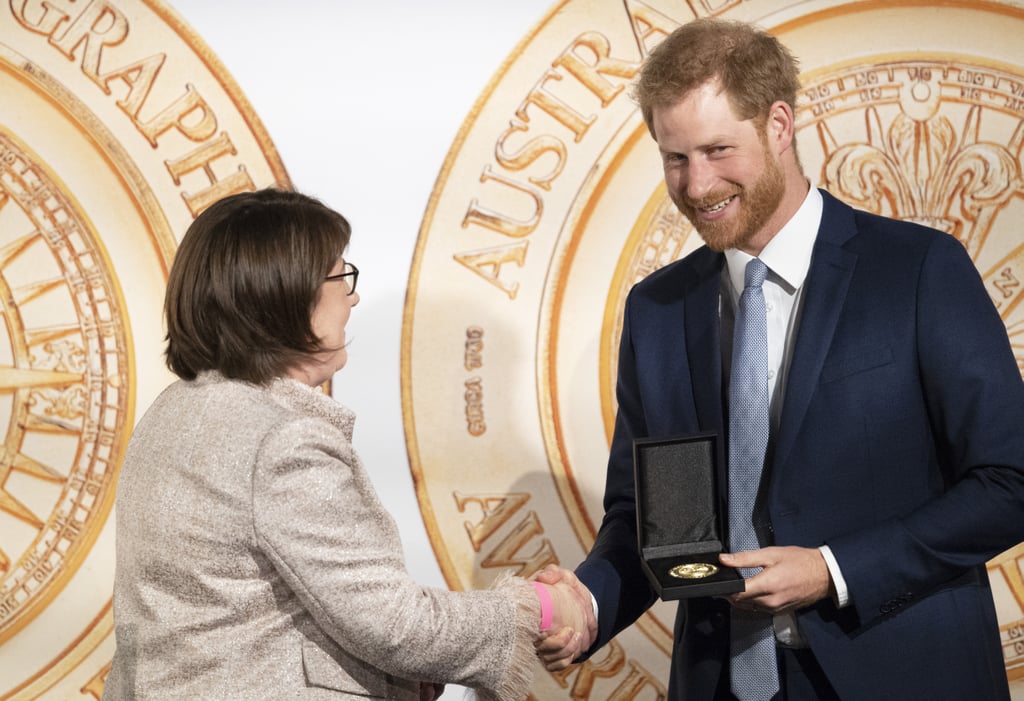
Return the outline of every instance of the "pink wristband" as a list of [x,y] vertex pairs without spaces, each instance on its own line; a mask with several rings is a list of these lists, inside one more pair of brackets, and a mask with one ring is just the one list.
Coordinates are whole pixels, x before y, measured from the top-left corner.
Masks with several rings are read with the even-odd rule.
[[550,628],[552,624],[553,608],[553,604],[550,594],[545,586],[538,582],[534,581],[530,583],[534,588],[540,601],[541,613],[540,631],[544,631]]

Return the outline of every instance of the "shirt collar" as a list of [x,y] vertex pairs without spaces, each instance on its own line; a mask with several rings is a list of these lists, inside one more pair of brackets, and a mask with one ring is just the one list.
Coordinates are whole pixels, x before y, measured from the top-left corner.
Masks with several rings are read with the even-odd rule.
[[[823,206],[823,199],[819,190],[810,186],[803,202],[793,216],[769,242],[758,257],[767,265],[776,280],[783,284],[791,294],[801,287],[808,273],[813,247],[821,221]],[[754,257],[737,249],[728,249],[724,252],[731,284],[737,299],[742,292],[746,265]]]

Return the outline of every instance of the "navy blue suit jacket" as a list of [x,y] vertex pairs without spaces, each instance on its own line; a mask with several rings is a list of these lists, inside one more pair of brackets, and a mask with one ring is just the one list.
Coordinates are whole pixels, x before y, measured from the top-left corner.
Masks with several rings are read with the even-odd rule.
[[[831,546],[847,583],[853,604],[840,610],[828,599],[798,612],[800,629],[842,699],[995,699],[1009,698],[995,612],[984,562],[1024,539],[1024,386],[1002,322],[963,246],[952,237],[926,228],[857,211],[824,193],[823,219],[813,251],[780,424],[769,464],[768,508],[776,545]],[[718,305],[724,256],[703,248],[640,281],[628,296],[621,340],[617,386],[618,413],[607,473],[604,518],[593,548],[576,572],[600,604],[598,648],[642,614],[656,599],[638,561],[632,457],[633,439],[706,431],[725,432]],[[672,699],[711,699],[728,654],[728,604],[722,600],[705,598],[681,602],[676,620],[670,692]],[[725,455],[719,461],[719,484],[727,484]]]

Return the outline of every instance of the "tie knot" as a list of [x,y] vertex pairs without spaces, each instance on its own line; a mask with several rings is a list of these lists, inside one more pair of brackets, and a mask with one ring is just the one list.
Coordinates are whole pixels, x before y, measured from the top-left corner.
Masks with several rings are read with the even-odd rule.
[[745,288],[757,288],[762,286],[768,274],[768,268],[759,258],[754,258],[748,262],[745,271],[745,281],[744,279]]

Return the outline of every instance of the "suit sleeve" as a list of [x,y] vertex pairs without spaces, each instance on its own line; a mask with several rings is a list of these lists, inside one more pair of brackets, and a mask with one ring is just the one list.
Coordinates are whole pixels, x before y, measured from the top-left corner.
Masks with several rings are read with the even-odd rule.
[[862,625],[879,617],[963,574],[1024,539],[1024,384],[1002,323],[966,251],[954,238],[935,236],[920,267],[915,316],[919,378],[934,444],[933,467],[925,464],[903,466],[939,483],[935,496],[907,514],[828,541],[841,567]]
[[390,674],[406,679],[459,683],[492,691],[498,698],[523,698],[536,664],[532,642],[538,628],[540,607],[532,588],[521,579],[507,579],[492,591],[455,592],[419,586],[405,570],[396,525],[381,504],[360,462],[341,434],[318,419],[304,419],[287,423],[268,435],[260,449],[252,485],[255,540],[289,588],[294,591],[322,630],[345,651]]
[[595,597],[599,608],[599,633],[595,648],[606,643],[619,632],[630,625],[655,602],[656,594],[643,574],[638,547],[632,449],[634,437],[647,436],[647,431],[636,368],[636,359],[632,338],[631,310],[633,305],[632,296],[627,301],[620,344],[618,373],[616,390],[618,409],[607,470],[604,502],[605,514],[594,544],[585,560],[576,570],[577,575]]

